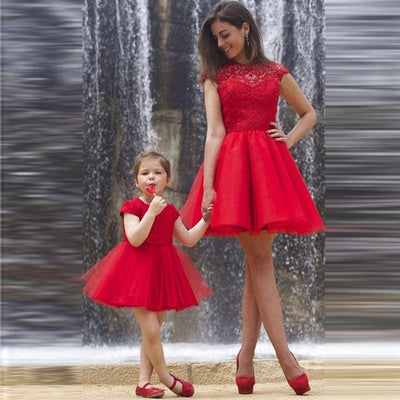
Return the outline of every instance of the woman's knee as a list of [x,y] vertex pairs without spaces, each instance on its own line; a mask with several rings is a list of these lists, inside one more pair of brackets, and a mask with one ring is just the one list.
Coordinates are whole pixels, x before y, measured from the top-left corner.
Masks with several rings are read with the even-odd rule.
[[271,250],[267,248],[251,248],[246,250],[245,252],[246,258],[248,262],[248,265],[251,271],[252,270],[258,266],[263,266],[267,265],[272,261],[272,257]]
[[158,326],[148,326],[143,329],[142,330],[142,335],[145,340],[150,343],[158,343],[160,340],[160,328],[158,324],[156,325]]
[[245,253],[247,266],[251,269],[253,269],[255,265],[264,265],[272,262],[272,253],[271,248],[273,240],[275,235],[273,235],[263,232],[257,236],[252,236],[247,233],[242,234],[238,238],[238,240]]

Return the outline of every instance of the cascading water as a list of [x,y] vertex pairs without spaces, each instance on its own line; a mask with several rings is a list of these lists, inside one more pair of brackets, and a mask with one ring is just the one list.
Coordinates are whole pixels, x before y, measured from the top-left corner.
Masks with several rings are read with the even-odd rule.
[[[166,195],[178,208],[183,203],[202,159],[206,129],[202,90],[198,80],[196,45],[201,22],[216,1],[156,2],[117,0],[111,2],[87,0],[85,7],[84,41],[85,115],[86,126],[85,139],[85,265],[89,267],[109,250],[121,236],[120,222],[117,215],[118,206],[132,195],[132,185],[127,174],[134,155],[150,145],[157,148],[169,156],[173,163],[171,187]],[[168,314],[162,339],[172,342],[236,343],[240,341],[241,327],[241,297],[244,274],[244,262],[242,252],[235,239],[215,239],[205,238],[194,248],[187,251],[215,291],[214,296],[197,309]],[[323,259],[323,235],[316,235],[309,238],[282,236],[277,239],[274,247],[277,276],[290,339],[319,341],[322,337],[323,277],[320,271]],[[322,85],[315,83],[321,81],[322,71],[313,67],[319,63],[313,58],[324,53],[322,43],[314,40],[314,47],[310,49],[303,43],[299,31],[319,31],[324,20],[311,17],[307,4],[301,4],[301,9],[290,7],[283,0],[243,1],[255,17],[263,33],[266,52],[268,56],[287,65],[295,77],[306,77],[299,81],[316,108],[322,112],[323,106]],[[139,334],[130,311],[104,308],[85,300],[84,342],[94,344],[111,343],[115,344],[138,342]],[[298,145],[295,154],[320,207],[323,203],[322,163],[315,163],[316,154],[322,154],[322,129]],[[280,121],[286,129],[294,123],[294,114],[282,102],[280,112]],[[287,21],[295,21],[288,35]],[[311,26],[301,26],[305,17]],[[296,35],[300,35],[298,41],[293,40]]]
[[[4,0],[2,4],[3,70],[2,101],[2,336],[3,354],[8,364],[88,362],[87,352],[94,351],[104,363],[104,349],[81,349],[81,306],[80,283],[70,280],[82,274],[82,200],[85,217],[85,266],[96,261],[114,242],[116,234],[105,244],[104,223],[116,215],[116,210],[103,204],[111,192],[98,170],[107,154],[103,151],[96,156],[95,138],[100,148],[108,131],[102,126],[108,121],[102,113],[110,104],[103,101],[108,81],[121,87],[109,69],[120,63],[111,50],[119,50],[119,40],[101,33],[108,23],[123,27],[128,2],[120,2],[120,25],[113,21],[117,12],[110,10],[108,22],[98,12],[97,27],[93,1],[85,3],[82,28],[82,2],[78,0],[39,0],[35,2]],[[371,358],[395,357],[393,349],[398,336],[396,315],[398,300],[398,206],[399,190],[398,143],[399,107],[396,96],[399,86],[394,77],[399,68],[397,53],[399,42],[394,33],[398,25],[398,2],[327,0],[327,76],[328,80],[327,151],[328,223],[336,229],[328,234],[327,314],[327,340],[341,342],[325,348],[321,357]],[[202,156],[205,127],[190,123],[193,113],[200,117],[203,109],[193,106],[192,83],[196,78],[178,71],[177,76],[161,78],[160,71],[184,63],[190,71],[194,65],[191,58],[182,59],[184,48],[192,58],[195,44],[192,13],[196,11],[198,25],[214,1],[149,1],[150,59],[150,86],[153,103],[153,127],[156,108],[162,112],[164,94],[184,100],[171,106],[171,115],[190,115],[182,119],[189,128],[175,131],[181,142],[177,152],[183,157],[179,171],[185,178],[167,194],[182,201]],[[267,56],[288,64],[303,88],[307,88],[310,72],[294,66],[295,50],[285,33],[302,20],[317,38],[324,36],[316,31],[324,26],[314,18],[323,18],[322,3],[295,1],[302,6],[297,13],[298,21],[288,20],[287,0],[256,1],[259,22],[263,30]],[[212,346],[169,344],[165,350],[169,361],[185,358],[201,360],[209,350],[215,360],[232,359],[239,345]],[[85,339],[87,343],[106,343],[110,329],[109,315],[95,316],[100,309],[85,308]],[[173,5],[176,24],[171,24],[166,42],[160,44],[157,33],[162,21],[154,17],[156,4],[159,14],[161,5]],[[208,325],[192,336],[210,341],[218,326],[226,323],[223,307],[232,314],[232,309],[220,301],[221,291],[217,290],[215,321],[208,337]],[[85,195],[82,199],[82,33],[84,38],[85,165]],[[312,45],[308,45],[316,82],[323,83],[323,54],[316,56]],[[297,311],[298,285],[294,292],[280,281],[283,301]],[[309,163],[304,175],[318,201],[322,204],[322,190],[312,176]],[[289,260],[288,265],[276,263],[277,272],[297,277],[298,266]],[[306,272],[312,266],[318,274],[321,252],[307,255]],[[322,289],[322,277],[312,274],[306,287],[299,280],[299,286],[316,293],[313,278]],[[183,323],[173,320],[168,327],[168,340],[174,340]],[[124,348],[107,350],[110,359],[124,359],[128,351]],[[287,326],[291,337],[304,337],[294,323]],[[119,342],[127,342],[134,328],[128,324]],[[136,122],[141,116],[133,104],[127,114]],[[230,241],[220,240],[217,251],[229,252]],[[316,155],[322,148],[318,132],[313,137]],[[195,310],[194,315],[182,314],[191,323],[205,310]],[[232,302],[240,301],[240,293],[231,298],[239,283],[228,292]],[[236,341],[241,328],[233,324],[231,339]],[[308,148],[308,137],[301,141],[296,151]],[[211,268],[207,275],[209,279],[222,280]],[[308,150],[296,158],[300,164],[308,158]],[[115,190],[126,185],[122,179],[116,178]],[[135,65],[126,70],[135,82]],[[316,98],[314,104],[321,113],[323,103]],[[309,33],[296,31],[294,35],[304,38]],[[138,357],[138,349],[129,349],[129,354]],[[115,1],[97,2],[99,8]],[[163,52],[166,47],[172,50],[170,56]],[[69,346],[61,352],[54,347]],[[172,18],[163,18],[166,26]],[[192,355],[194,346],[200,355]],[[260,22],[265,15],[268,25]],[[125,319],[133,320],[129,311]],[[372,343],[384,339],[386,344]],[[137,152],[143,142],[137,141]],[[202,108],[202,92],[198,92]],[[135,125],[131,132],[138,135]],[[311,248],[300,244],[297,248]]]
[[[84,147],[85,154],[84,233],[84,261],[86,266],[90,266],[105,254],[116,242],[120,233],[120,222],[115,211],[123,200],[131,196],[132,186],[131,179],[127,174],[132,164],[135,155],[144,149],[154,146],[158,142],[151,123],[153,103],[150,88],[150,34],[147,2],[143,0],[135,2],[122,0],[108,1],[97,0],[85,2],[84,11],[84,114],[85,124]],[[125,337],[130,335],[132,329],[131,314],[126,311],[118,312],[110,308],[106,309],[85,300],[84,311],[85,326],[84,331],[84,343],[116,343],[125,342]]]

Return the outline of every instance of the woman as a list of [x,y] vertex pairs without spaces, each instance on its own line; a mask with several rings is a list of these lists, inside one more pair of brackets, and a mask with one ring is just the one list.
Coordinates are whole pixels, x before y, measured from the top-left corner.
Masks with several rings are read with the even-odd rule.
[[[217,236],[235,236],[244,251],[246,264],[242,314],[243,321],[242,346],[237,358],[236,384],[240,393],[252,393],[254,384],[253,358],[261,324],[263,323],[289,385],[300,395],[310,390],[307,377],[288,348],[277,287],[274,274],[271,248],[276,232],[307,234],[323,230],[324,225],[289,150],[297,142],[316,124],[316,113],[286,68],[282,65],[267,59],[263,53],[261,36],[252,16],[244,6],[235,1],[219,2],[210,12],[201,27],[198,46],[200,55],[207,122],[207,131],[204,160],[181,214],[187,224],[191,226],[210,205],[214,204],[214,213],[207,234]],[[288,134],[283,133],[275,121],[279,95],[283,96],[301,118]]]

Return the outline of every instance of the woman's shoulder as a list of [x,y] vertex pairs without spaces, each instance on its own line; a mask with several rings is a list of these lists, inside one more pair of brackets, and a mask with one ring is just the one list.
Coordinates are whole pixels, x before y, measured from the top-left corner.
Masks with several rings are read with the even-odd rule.
[[278,62],[274,61],[270,61],[269,63],[265,64],[265,68],[274,76],[274,78],[280,82],[285,74],[290,73],[289,69],[284,65]]

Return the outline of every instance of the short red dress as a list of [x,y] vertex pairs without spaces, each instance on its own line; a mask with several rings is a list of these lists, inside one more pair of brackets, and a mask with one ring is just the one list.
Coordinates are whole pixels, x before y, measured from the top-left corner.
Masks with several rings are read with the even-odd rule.
[[[308,234],[324,230],[324,224],[293,158],[285,143],[276,141],[265,132],[273,128],[269,123],[276,121],[277,108],[280,92],[280,83],[283,76],[289,72],[283,65],[273,62],[262,65],[246,65],[234,62],[228,62],[219,69],[217,76],[218,90],[226,133],[219,152],[216,163],[214,186],[216,194],[212,220],[206,235],[215,236],[234,236],[246,231],[252,234],[258,234],[263,230],[273,233],[287,233]],[[191,228],[200,217],[203,192],[203,165],[201,165],[181,214],[183,222]]]
[[[141,246],[135,247],[130,244],[124,231],[124,240],[118,244],[102,259],[84,274],[83,278],[86,282],[83,291],[89,298],[99,303],[116,307],[143,307],[152,311],[179,310],[198,305],[200,301],[212,294],[211,290],[203,280],[190,258],[181,250],[173,244],[173,233],[175,221],[179,217],[179,213],[173,205],[169,204],[156,218],[148,236]],[[150,206],[138,198],[134,198],[124,203],[120,210],[120,216],[124,219],[124,213],[130,213],[142,218]]]

